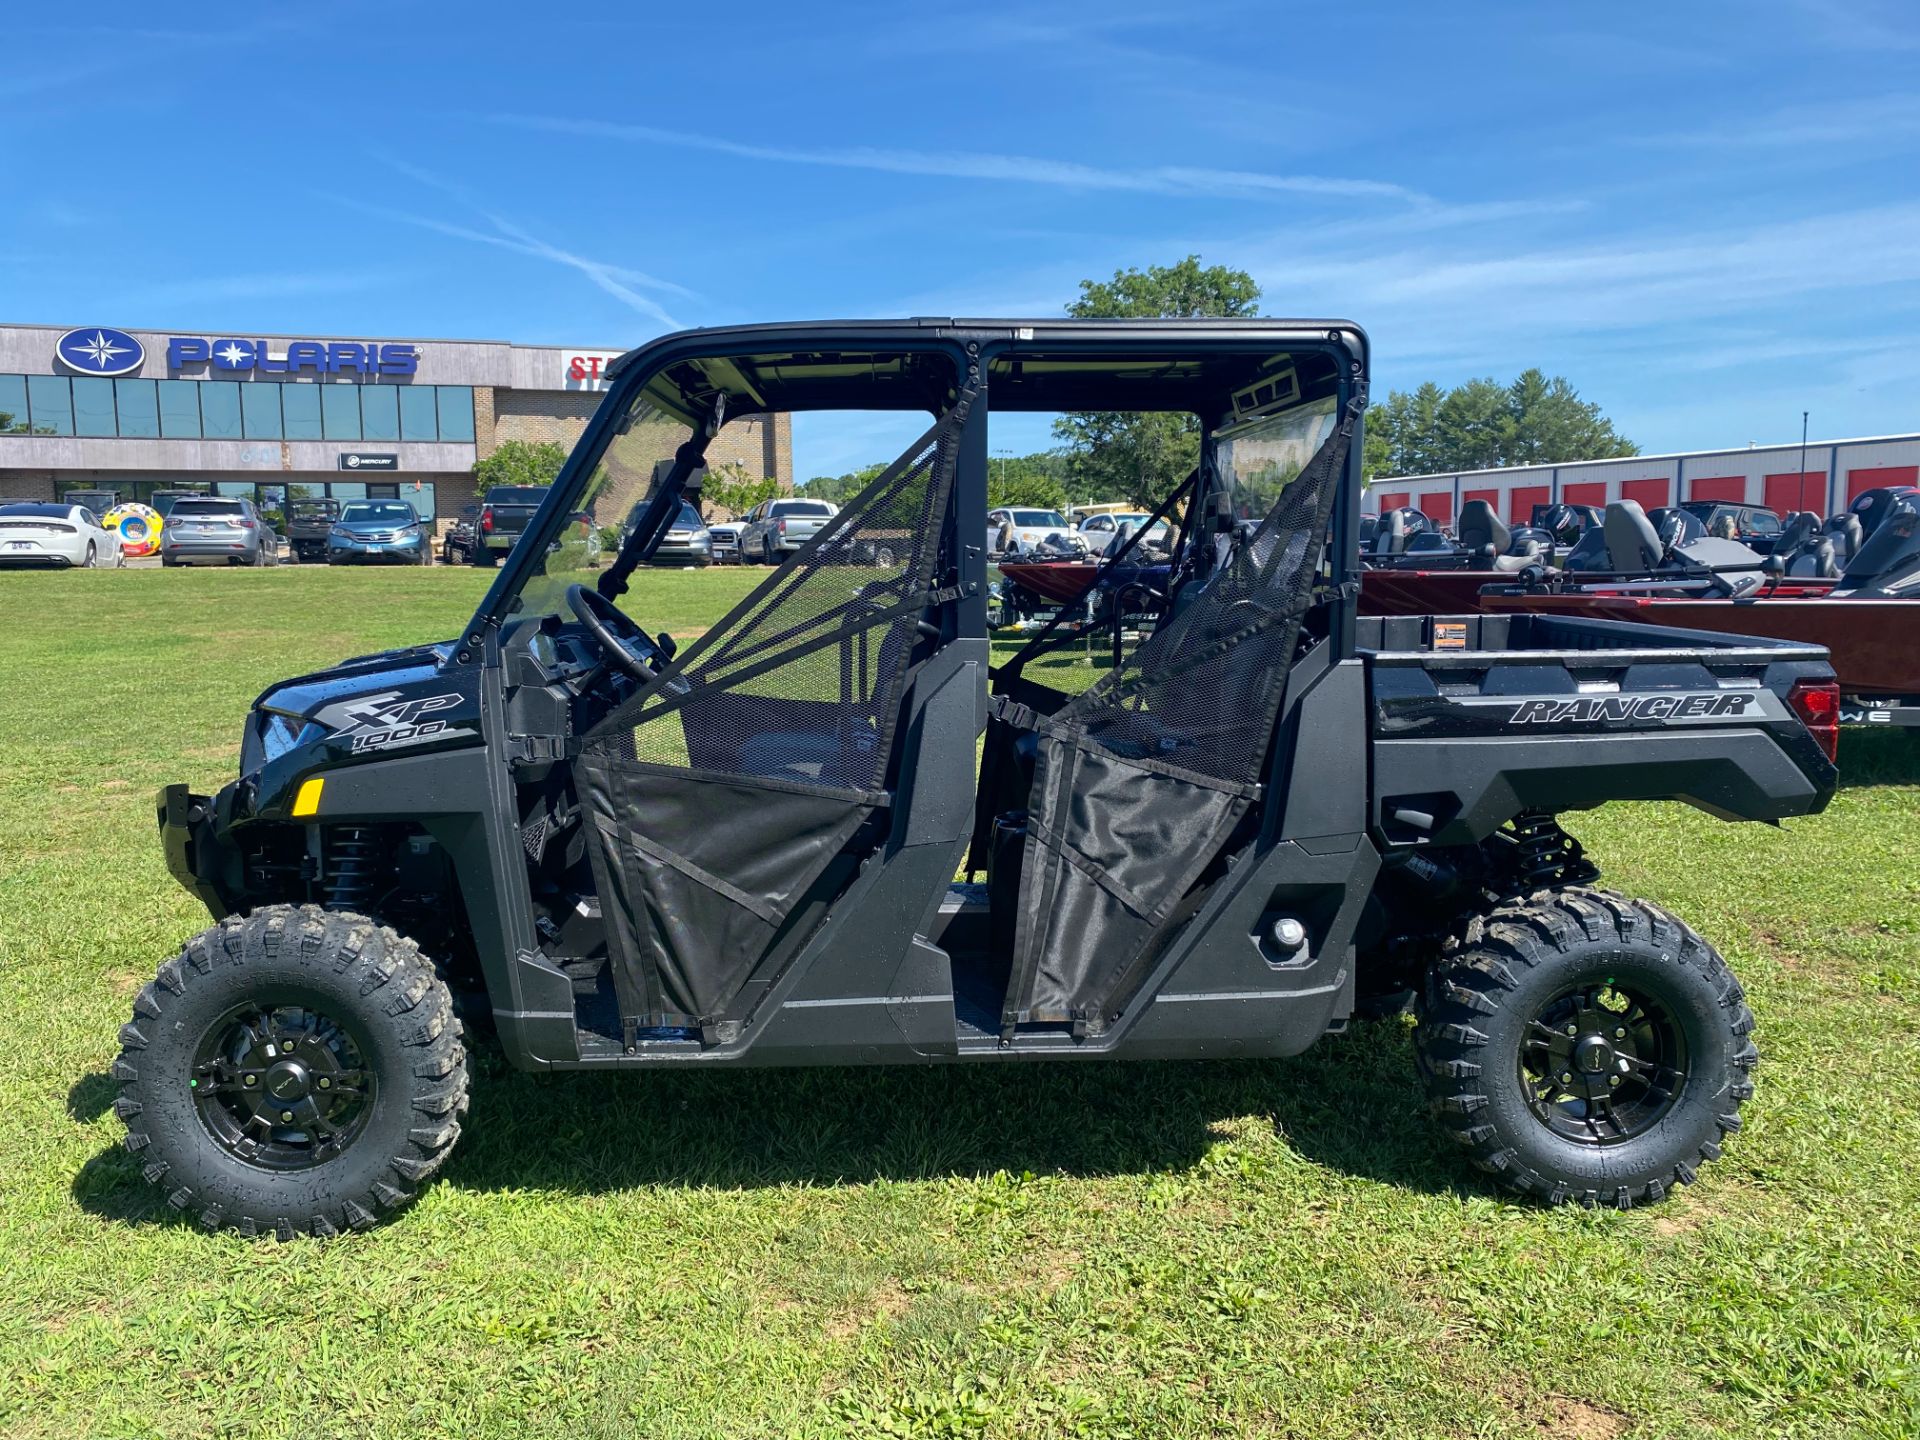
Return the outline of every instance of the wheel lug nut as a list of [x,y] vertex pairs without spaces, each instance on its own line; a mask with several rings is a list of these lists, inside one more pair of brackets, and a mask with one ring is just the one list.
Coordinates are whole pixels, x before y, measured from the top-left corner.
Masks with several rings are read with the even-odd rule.
[[1616,1027],[1614,1034],[1614,1039],[1624,1039],[1627,1033],[1624,1027]]
[[1620,1078],[1617,1074],[1609,1077],[1608,1084],[1612,1087],[1617,1087],[1620,1083]]
[[331,1088],[331,1080],[326,1077],[321,1077],[317,1082],[318,1088],[325,1090]]
[[1573,1079],[1572,1072],[1563,1072],[1560,1077],[1562,1084],[1571,1084]]
[[1577,1035],[1577,1026],[1570,1024],[1565,1027],[1565,1034],[1569,1037],[1573,1037]]
[[244,1077],[244,1085],[248,1087],[256,1086],[257,1082],[257,1077],[250,1074]]
[[294,1121],[295,1117],[292,1111],[282,1111],[280,1117],[283,1122],[290,1123]]

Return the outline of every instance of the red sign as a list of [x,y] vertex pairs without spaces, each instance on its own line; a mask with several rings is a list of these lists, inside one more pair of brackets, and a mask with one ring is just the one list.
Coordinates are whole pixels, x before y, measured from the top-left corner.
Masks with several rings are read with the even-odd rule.
[[606,389],[606,370],[621,352],[585,352],[566,356],[564,375],[564,388],[571,390],[598,391]]

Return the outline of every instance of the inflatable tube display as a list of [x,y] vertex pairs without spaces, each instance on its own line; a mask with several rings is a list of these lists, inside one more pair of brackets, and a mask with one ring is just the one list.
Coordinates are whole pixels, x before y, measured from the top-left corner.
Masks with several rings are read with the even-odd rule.
[[103,516],[103,527],[119,533],[123,555],[130,557],[141,557],[153,554],[158,550],[163,521],[159,513],[148,506],[129,502],[116,507]]

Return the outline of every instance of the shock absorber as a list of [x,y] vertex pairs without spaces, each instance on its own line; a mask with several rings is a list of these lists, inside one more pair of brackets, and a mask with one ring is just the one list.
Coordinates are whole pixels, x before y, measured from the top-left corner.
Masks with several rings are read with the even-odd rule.
[[374,833],[365,826],[335,826],[328,832],[328,855],[329,861],[325,905],[328,910],[364,913],[375,897],[374,891],[376,858]]
[[1512,842],[1511,861],[1514,876],[1523,890],[1531,890],[1557,884],[1584,883],[1598,877],[1598,869],[1585,859],[1582,846],[1563,831],[1550,813],[1531,811],[1516,816],[1512,822]]

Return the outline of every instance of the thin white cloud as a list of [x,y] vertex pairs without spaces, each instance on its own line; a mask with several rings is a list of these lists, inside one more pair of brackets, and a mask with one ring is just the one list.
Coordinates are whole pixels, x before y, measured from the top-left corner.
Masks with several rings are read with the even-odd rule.
[[1033,156],[964,151],[927,151],[871,147],[805,148],[763,145],[656,127],[572,117],[498,114],[483,117],[495,123],[537,131],[688,148],[766,162],[945,178],[1024,183],[1064,189],[1246,199],[1283,194],[1430,203],[1432,198],[1397,183],[1366,179],[1312,175],[1284,175],[1207,167],[1165,166],[1123,170]]
[[223,275],[171,282],[133,290],[114,300],[112,308],[122,311],[169,307],[185,308],[231,301],[278,301],[310,296],[355,293],[374,288],[394,278],[389,271],[302,271]]
[[536,258],[574,271],[607,294],[669,330],[682,328],[680,322],[657,301],[643,291],[654,290],[694,299],[700,298],[688,288],[635,269],[584,256],[546,241],[490,209],[464,187],[386,153],[375,150],[374,157],[419,184],[452,197],[489,228],[483,229],[434,216],[394,209],[339,195],[323,197],[367,214],[455,238]]

